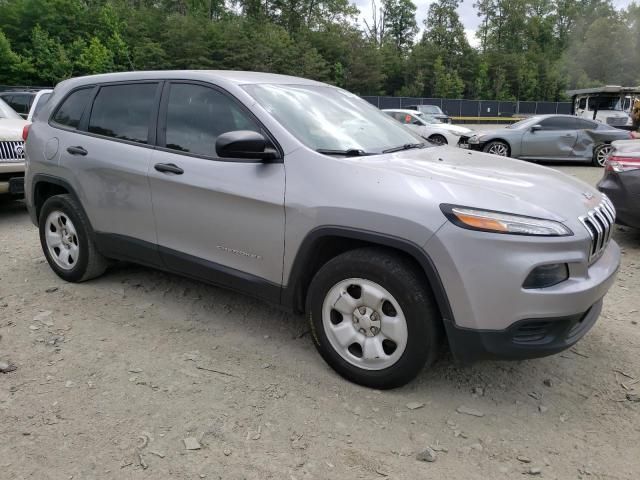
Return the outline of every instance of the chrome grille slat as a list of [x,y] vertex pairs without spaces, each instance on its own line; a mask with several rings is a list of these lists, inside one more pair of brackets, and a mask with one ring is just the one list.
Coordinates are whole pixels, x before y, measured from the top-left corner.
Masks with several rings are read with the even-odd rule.
[[[24,141],[0,141],[0,163],[11,162],[16,162],[24,160]],[[16,149],[21,146],[22,153],[17,153]]]
[[611,238],[615,221],[615,209],[609,199],[603,195],[601,203],[586,214],[578,218],[588,232],[591,239],[591,245],[589,251],[589,261],[591,263],[600,256],[607,246]]

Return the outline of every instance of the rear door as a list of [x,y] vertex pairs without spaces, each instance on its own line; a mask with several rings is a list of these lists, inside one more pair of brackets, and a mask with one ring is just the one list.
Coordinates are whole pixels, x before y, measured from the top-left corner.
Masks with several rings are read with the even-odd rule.
[[577,129],[576,118],[571,116],[554,116],[544,118],[539,124],[542,128],[539,130],[528,129],[523,135],[522,140],[522,156],[527,158],[554,159],[572,158],[574,146],[578,136]]
[[265,131],[254,116],[231,95],[213,85],[194,82],[174,81],[166,84],[162,98],[158,134],[158,148],[154,153],[149,175],[160,250],[165,264],[173,270],[242,290],[248,286],[261,297],[260,286],[277,294],[281,283],[284,246],[284,203],[285,171],[283,163],[244,163],[218,158],[214,143],[221,133],[238,130]]
[[[95,230],[101,241],[106,242],[106,248],[121,250],[122,256],[134,257],[143,262],[151,262],[152,258],[142,257],[143,251],[155,251],[156,237],[152,211],[150,189],[147,175],[155,140],[155,129],[161,84],[157,82],[130,82],[102,85],[75,91],[65,100],[52,117],[52,124],[59,127],[60,153],[60,166],[67,171]],[[86,108],[79,108],[83,101],[88,104]],[[133,246],[139,253],[129,251]]]

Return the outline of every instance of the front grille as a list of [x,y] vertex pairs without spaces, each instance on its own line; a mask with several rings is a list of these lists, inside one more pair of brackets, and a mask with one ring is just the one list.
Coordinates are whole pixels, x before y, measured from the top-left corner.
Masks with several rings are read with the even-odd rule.
[[20,161],[24,160],[24,141],[0,141],[0,162],[13,162]]
[[603,195],[601,204],[591,210],[585,215],[579,218],[580,222],[585,226],[591,238],[591,244],[589,254],[589,261],[592,262],[600,256],[607,246],[612,234],[616,213],[612,203],[607,197]]
[[611,126],[624,126],[626,125],[628,120],[626,117],[618,116],[614,116],[610,117],[606,117],[606,123]]

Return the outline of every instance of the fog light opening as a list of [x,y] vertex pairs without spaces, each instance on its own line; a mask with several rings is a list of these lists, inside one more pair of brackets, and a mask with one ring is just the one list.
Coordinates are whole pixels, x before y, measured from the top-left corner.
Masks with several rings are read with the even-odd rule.
[[558,263],[556,264],[542,265],[533,269],[526,279],[523,285],[523,289],[537,289],[550,287],[558,284],[568,279],[569,277],[569,271],[567,263]]

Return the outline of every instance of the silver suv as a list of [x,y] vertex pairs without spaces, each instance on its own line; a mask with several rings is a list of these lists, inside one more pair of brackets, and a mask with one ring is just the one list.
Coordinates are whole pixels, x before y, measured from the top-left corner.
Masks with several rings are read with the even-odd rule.
[[226,71],[124,72],[62,81],[28,132],[26,196],[32,220],[39,228],[42,247],[52,269],[66,281],[80,282],[102,275],[111,259],[124,259],[231,288],[306,314],[315,344],[326,362],[347,379],[375,388],[392,388],[408,382],[436,358],[442,344],[447,343],[457,360],[467,361],[485,358],[516,359],[554,354],[573,345],[594,325],[619,265],[620,249],[610,237],[616,213],[606,197],[590,186],[548,168],[482,153],[429,145],[410,130],[349,92],[319,82],[270,74]]

